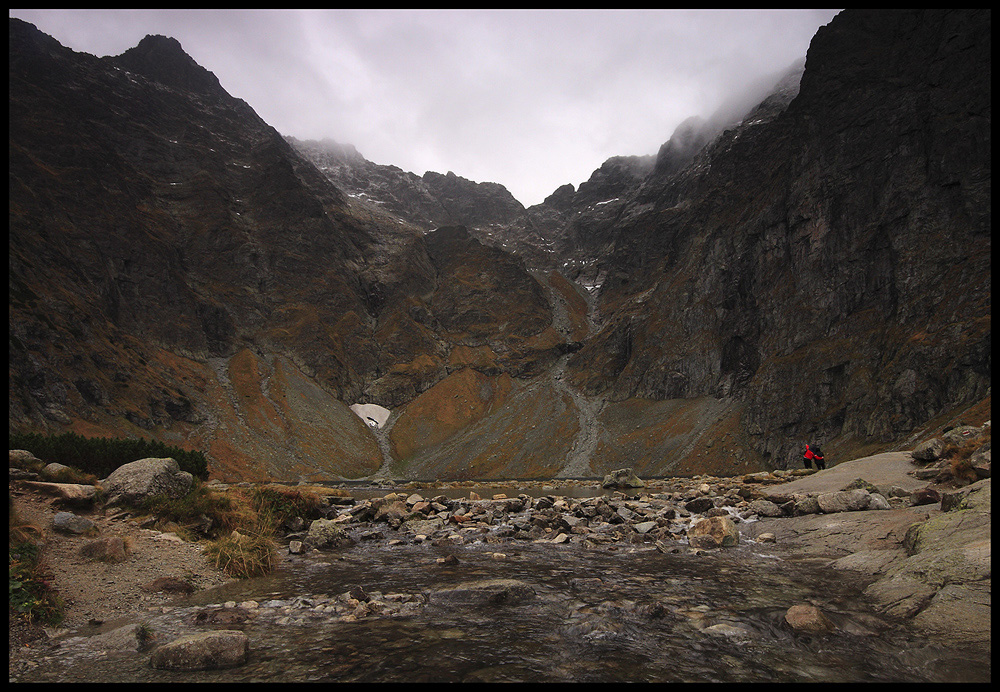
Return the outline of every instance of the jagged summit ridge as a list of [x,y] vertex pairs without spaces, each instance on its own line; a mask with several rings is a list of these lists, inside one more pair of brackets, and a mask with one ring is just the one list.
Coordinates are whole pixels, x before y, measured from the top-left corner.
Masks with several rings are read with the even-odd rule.
[[[541,203],[526,209],[500,184],[492,182],[475,182],[454,174],[429,171],[420,176],[391,165],[375,164],[365,159],[354,146],[329,140],[303,141],[285,137],[296,150],[316,165],[328,179],[358,201],[393,214],[402,222],[427,230],[442,225],[466,225],[482,241],[522,256],[531,267],[540,271],[571,267],[575,279],[594,266],[594,258],[610,240],[609,224],[615,224],[623,208],[633,203],[650,177],[669,178],[681,172],[728,127],[738,127],[743,120],[757,125],[775,118],[797,93],[804,62],[799,61],[784,72],[763,78],[739,97],[728,100],[710,117],[693,116],[680,124],[655,155],[611,156],[577,188],[570,184],[562,185]],[[599,271],[586,279],[587,286],[597,285]]]
[[300,141],[293,137],[285,138],[302,156],[309,160],[333,183],[357,200],[393,214],[402,221],[425,231],[446,225],[468,226],[480,239],[487,240],[492,229],[514,227],[523,222],[525,209],[502,184],[490,182],[475,182],[449,171],[443,174],[431,170],[419,175],[392,165],[382,165],[369,161],[352,145],[339,143],[330,139],[318,141]]
[[173,38],[160,35],[147,35],[134,47],[114,58],[114,62],[123,68],[145,76],[164,85],[183,90],[204,94],[217,93],[223,89],[217,77],[211,72],[200,65],[184,51],[179,41]]

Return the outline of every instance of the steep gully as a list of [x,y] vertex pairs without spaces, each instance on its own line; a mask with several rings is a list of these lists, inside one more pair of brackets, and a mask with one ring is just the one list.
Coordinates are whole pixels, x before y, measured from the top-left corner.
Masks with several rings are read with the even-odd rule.
[[391,444],[389,438],[392,427],[399,417],[399,410],[390,413],[389,417],[381,428],[377,426],[368,426],[378,442],[379,449],[381,453],[383,461],[381,467],[371,476],[372,480],[383,479],[389,479],[393,477],[392,470],[393,459],[391,451]]
[[[555,476],[559,478],[572,478],[587,477],[592,475],[590,460],[597,447],[600,437],[600,426],[598,417],[604,406],[604,400],[585,396],[567,383],[564,377],[566,365],[572,354],[568,352],[560,357],[550,371],[550,376],[556,390],[569,397],[573,404],[578,416],[578,429],[566,462]],[[567,342],[572,340],[573,330],[566,298],[540,277],[536,275],[536,279],[547,289],[553,308],[553,327],[566,338]],[[573,282],[573,289],[583,297],[587,305],[586,320],[588,333],[597,332],[596,304],[590,291]]]

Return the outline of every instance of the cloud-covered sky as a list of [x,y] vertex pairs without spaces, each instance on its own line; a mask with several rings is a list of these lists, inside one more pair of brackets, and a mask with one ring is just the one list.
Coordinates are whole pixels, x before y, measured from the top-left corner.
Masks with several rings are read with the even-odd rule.
[[120,54],[151,33],[175,37],[197,62],[215,74],[229,94],[243,99],[282,134],[302,139],[329,138],[354,145],[366,159],[421,174],[429,170],[503,184],[525,207],[539,202],[563,183],[580,184],[610,156],[655,154],[682,121],[693,115],[709,116],[723,101],[760,77],[779,72],[804,56],[812,36],[839,10],[9,10],[9,15],[31,22],[69,48],[99,56]]

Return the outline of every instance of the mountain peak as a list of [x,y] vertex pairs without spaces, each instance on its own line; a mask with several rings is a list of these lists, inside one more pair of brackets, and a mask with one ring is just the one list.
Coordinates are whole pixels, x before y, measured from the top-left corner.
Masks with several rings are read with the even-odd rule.
[[694,116],[687,119],[678,125],[670,139],[661,146],[657,154],[655,166],[656,172],[662,175],[671,175],[682,169],[694,156],[697,152],[709,142],[714,134],[706,120],[698,116]]
[[135,46],[113,60],[124,68],[143,75],[164,85],[200,93],[216,93],[223,88],[215,75],[201,66],[185,52],[177,39],[160,35],[147,35]]

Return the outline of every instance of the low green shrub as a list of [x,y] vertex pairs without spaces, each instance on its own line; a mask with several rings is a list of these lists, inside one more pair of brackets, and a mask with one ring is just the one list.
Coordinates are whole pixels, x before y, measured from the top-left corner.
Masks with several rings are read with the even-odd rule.
[[320,497],[316,493],[279,485],[266,485],[253,488],[251,492],[251,499],[254,509],[259,512],[265,509],[272,514],[275,525],[279,525],[283,522],[293,517],[314,518],[322,504]]
[[203,526],[205,517],[211,520],[212,535],[218,535],[256,523],[256,512],[248,498],[240,491],[221,491],[210,488],[197,479],[191,490],[181,498],[170,498],[164,495],[153,496],[142,501],[137,507],[138,511],[155,517],[161,522],[172,522],[185,527]]
[[964,484],[975,482],[980,479],[972,464],[971,458],[975,452],[991,444],[991,429],[987,427],[984,433],[971,439],[956,443],[947,443],[941,454],[941,458],[949,462],[951,477]]
[[285,521],[296,516],[308,518],[316,515],[323,502],[315,492],[277,485],[269,485],[246,488],[240,487],[216,490],[198,481],[185,497],[175,499],[159,496],[148,499],[138,506],[139,511],[156,517],[161,522],[172,522],[186,529],[203,524],[206,516],[211,519],[213,539],[205,544],[205,554],[218,567],[234,578],[248,578],[269,573],[278,564],[273,540],[279,526]]
[[983,433],[969,439],[954,443],[947,443],[941,453],[941,458],[955,460],[965,460],[970,458],[978,450],[991,443],[991,428],[986,428]]
[[58,483],[66,483],[92,485],[96,483],[98,479],[94,474],[83,472],[75,468],[67,466],[67,467],[45,477],[45,480]]

